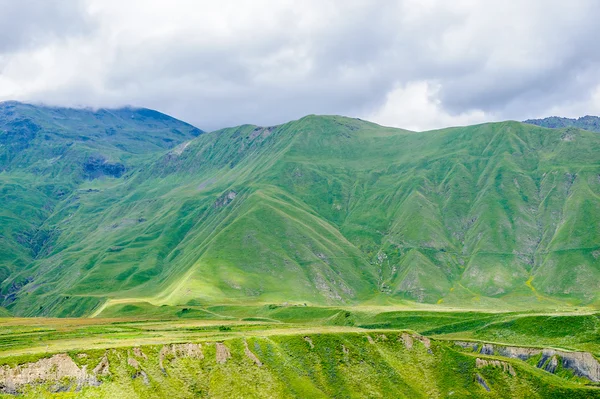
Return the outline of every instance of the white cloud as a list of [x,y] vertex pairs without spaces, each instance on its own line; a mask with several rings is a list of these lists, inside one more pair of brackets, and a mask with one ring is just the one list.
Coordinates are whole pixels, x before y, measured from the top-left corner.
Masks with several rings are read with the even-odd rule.
[[363,118],[387,126],[400,126],[407,129],[418,131],[429,130],[446,127],[467,125],[492,121],[495,117],[480,110],[473,110],[453,115],[446,111],[438,97],[441,85],[425,81],[416,81],[395,88],[387,94],[386,100],[382,106],[374,112],[368,114]]
[[2,10],[0,33],[13,40],[0,40],[0,98],[43,102],[60,105],[118,106],[127,104],[155,108],[209,129],[243,123],[276,124],[311,113],[373,116],[378,122],[419,129],[477,122],[489,119],[522,119],[554,113],[563,114],[584,110],[588,113],[600,113],[594,91],[600,84],[600,57],[595,40],[600,34],[600,11],[595,0],[524,0],[519,2],[462,0],[408,0],[386,1],[348,0],[255,0],[223,0],[218,2],[183,0],[97,0],[45,1],[42,12],[30,12],[36,0],[13,1],[1,0]]

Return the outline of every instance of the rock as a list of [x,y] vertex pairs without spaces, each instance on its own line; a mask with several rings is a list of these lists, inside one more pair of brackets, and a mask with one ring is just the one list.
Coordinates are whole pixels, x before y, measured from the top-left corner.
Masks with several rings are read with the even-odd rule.
[[494,346],[490,344],[484,344],[481,348],[479,353],[489,355],[493,355],[494,353]]
[[600,362],[591,354],[587,352],[569,352],[560,350],[505,346],[498,346],[490,344],[484,344],[479,353],[491,355],[497,351],[498,355],[511,358],[516,358],[522,360],[526,360],[541,353],[542,357],[536,366],[550,372],[555,372],[559,362],[562,361],[562,367],[566,369],[572,370],[575,375],[586,378],[593,382],[600,382]]
[[[520,347],[512,347],[498,346],[498,355],[513,358],[517,358],[522,360],[526,360],[540,353],[541,351],[540,349]],[[493,346],[494,345],[488,345]]]
[[558,359],[556,355],[555,355],[551,357],[550,361],[546,362],[547,358],[543,356],[539,363],[538,364],[537,368],[542,368],[547,371],[551,373],[555,373],[558,366]]
[[314,345],[310,337],[306,336],[305,335],[304,339],[309,345],[312,350],[314,347]]
[[231,358],[231,354],[230,354],[229,350],[223,343],[217,342],[216,345],[216,362],[219,364],[223,364],[227,362],[227,360]]
[[[542,352],[542,357],[552,357],[547,367],[556,369],[558,365],[557,355],[562,361],[562,367],[573,371],[575,375],[586,378],[594,382],[600,382],[600,364],[594,356],[587,352],[570,352],[547,349]],[[556,359],[553,363],[553,358]]]
[[[8,366],[4,366],[0,367],[0,392],[10,393],[15,394],[23,386],[37,382],[58,382],[66,379],[75,381],[78,387],[86,385],[97,385],[99,384],[95,376],[88,374],[86,365],[81,368],[66,354],[56,354],[49,358],[40,359],[36,362],[19,365],[12,368]],[[64,389],[60,387],[56,386],[55,388]]]
[[481,375],[477,373],[476,376],[476,380],[485,390],[489,392],[490,390],[490,389],[486,382]]
[[244,339],[245,352],[246,356],[254,362],[257,366],[261,367],[262,365],[262,363],[254,353],[250,351],[250,350],[246,341]]
[[406,349],[412,349],[413,345],[413,341],[412,336],[406,333],[402,333],[401,338],[404,344]]
[[133,367],[134,369],[138,370],[140,369],[140,365],[139,362],[135,359],[129,356],[127,362],[129,366]]
[[204,357],[201,346],[201,344],[186,343],[184,344],[173,344],[172,349],[176,357],[182,357],[199,359],[203,359]]
[[85,161],[83,165],[84,172],[87,178],[92,179],[98,178],[104,176],[109,176],[117,178],[121,177],[125,173],[126,169],[125,165],[121,163],[112,163],[108,162],[106,158],[101,155],[96,156],[89,156]]
[[147,360],[147,357],[142,351],[139,347],[134,347],[133,350],[134,355],[137,357],[143,358],[143,359]]
[[230,203],[237,197],[237,193],[236,192],[232,190],[218,198],[215,203],[214,206],[216,208],[220,208],[226,206]]
[[166,373],[164,365],[164,361],[167,356],[172,356],[176,358],[186,358],[203,359],[204,357],[202,350],[201,344],[186,343],[182,344],[178,344],[166,345],[162,347],[159,356],[159,365],[163,373]]
[[490,367],[501,368],[504,372],[508,372],[512,376],[516,376],[516,373],[513,367],[509,363],[497,360],[490,360],[486,359],[476,358],[476,367],[479,368]]
[[98,364],[93,370],[93,374],[96,375],[102,375],[102,376],[111,374],[110,373],[109,368],[109,363],[107,355],[104,355],[104,356]]

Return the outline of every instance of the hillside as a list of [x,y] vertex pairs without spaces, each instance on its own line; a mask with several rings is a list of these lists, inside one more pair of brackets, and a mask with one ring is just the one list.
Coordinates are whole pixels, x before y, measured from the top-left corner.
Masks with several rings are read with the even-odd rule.
[[0,190],[1,196],[0,221],[0,281],[6,280],[12,273],[27,270],[35,259],[43,258],[44,246],[52,240],[51,233],[59,230],[59,226],[42,227],[46,221],[60,205],[78,195],[77,188],[86,182],[105,177],[117,178],[125,175],[151,159],[153,155],[198,136],[201,132],[197,128],[155,111],[129,108],[110,110],[101,109],[97,110],[72,109],[38,106],[14,102],[0,103]]
[[[205,134],[165,151],[152,140],[144,155],[138,150],[123,174],[85,177],[85,169],[69,176],[71,190],[55,198],[46,212],[44,199],[26,192],[3,196],[1,201],[22,204],[27,197],[29,209],[40,212],[37,226],[25,226],[9,218],[3,242],[18,249],[18,235],[33,231],[34,250],[16,260],[3,258],[2,306],[17,315],[81,316],[100,312],[106,305],[144,301],[157,305],[200,305],[218,303],[380,304],[418,302],[454,306],[536,308],[598,304],[600,281],[600,157],[600,135],[583,130],[553,130],[511,121],[417,133],[338,116],[310,116],[282,125],[268,128],[246,125]],[[1,176],[13,190],[21,190],[39,171],[31,165],[23,172],[16,161]],[[117,137],[113,143],[123,163],[135,152],[128,146],[131,135],[122,148]],[[58,159],[51,170],[62,169],[63,161]],[[138,132],[144,132],[150,124],[140,124]]]
[[587,115],[579,118],[567,118],[554,116],[541,119],[530,119],[523,122],[525,123],[532,124],[543,127],[552,128],[563,128],[574,127],[580,129],[596,132],[600,132],[600,117]]

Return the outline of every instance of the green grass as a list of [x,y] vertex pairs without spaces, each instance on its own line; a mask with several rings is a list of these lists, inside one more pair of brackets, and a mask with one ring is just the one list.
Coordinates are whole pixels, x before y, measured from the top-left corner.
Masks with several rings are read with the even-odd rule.
[[[503,313],[407,311],[381,312],[371,307],[345,308],[315,308],[299,306],[212,306],[203,310],[213,314],[213,319],[173,318],[173,313],[165,311],[160,316],[169,315],[167,320],[127,316],[127,305],[115,305],[104,312],[122,318],[76,319],[27,319],[9,318],[0,320],[0,366],[9,367],[31,363],[55,353],[68,353],[77,364],[92,369],[107,354],[111,375],[101,378],[101,385],[74,392],[75,386],[65,380],[62,385],[75,397],[249,397],[299,398],[342,397],[484,397],[546,398],[550,397],[583,398],[600,397],[600,390],[586,379],[574,377],[571,370],[561,368],[554,374],[538,369],[536,357],[527,361],[470,353],[454,345],[457,332],[451,328],[454,335],[433,335],[430,349],[415,338],[410,350],[399,337],[407,331],[443,329],[463,323],[462,336],[480,337],[492,330],[507,332],[505,344],[521,345],[526,341],[544,337],[548,347],[561,346],[565,337],[553,325],[561,322],[560,317],[567,317],[573,331],[584,329],[590,334],[598,332],[597,315],[580,314],[567,316],[518,313]],[[193,342],[202,344],[203,359],[167,356],[164,360],[165,372],[159,368],[159,353],[163,345],[172,342]],[[331,315],[341,315],[358,323],[369,321],[389,322],[389,327],[363,329],[351,326],[330,325]],[[48,391],[57,388],[55,381],[23,387],[23,397],[55,397]],[[132,379],[136,371],[126,364],[134,346],[141,348],[146,358],[135,357],[148,377],[147,385],[139,378]],[[475,358],[496,359],[512,365],[515,375],[493,367],[475,368]],[[222,365],[216,362],[215,342],[224,342],[232,357]],[[257,366],[245,353],[244,340],[263,366]],[[486,391],[477,381],[478,374],[492,390]],[[256,320],[246,320],[249,314],[257,314]]]

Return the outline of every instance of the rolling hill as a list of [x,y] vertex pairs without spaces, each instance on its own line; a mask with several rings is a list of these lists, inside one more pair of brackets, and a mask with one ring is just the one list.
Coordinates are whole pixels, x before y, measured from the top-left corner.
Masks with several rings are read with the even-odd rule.
[[1,305],[18,315],[82,316],[100,312],[105,305],[145,301],[153,305],[194,305],[236,303],[292,303],[318,305],[422,302],[444,306],[537,308],[599,304],[600,284],[600,135],[580,129],[549,129],[517,122],[502,122],[424,132],[388,128],[357,119],[334,116],[310,116],[272,128],[246,125],[203,134],[189,125],[150,110],[69,110],[10,103],[0,109],[3,145],[1,254]]

